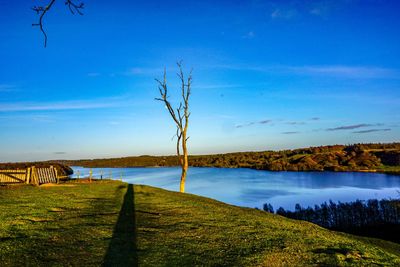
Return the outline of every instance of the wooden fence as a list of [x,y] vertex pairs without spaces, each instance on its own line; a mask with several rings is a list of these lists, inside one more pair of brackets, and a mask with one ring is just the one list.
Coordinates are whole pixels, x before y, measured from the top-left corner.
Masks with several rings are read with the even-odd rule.
[[0,170],[0,184],[15,184],[20,183],[33,184],[38,185],[48,183],[58,183],[60,178],[64,178],[57,175],[57,169],[52,166],[45,168],[37,168],[34,166],[31,167],[26,169],[4,170]]

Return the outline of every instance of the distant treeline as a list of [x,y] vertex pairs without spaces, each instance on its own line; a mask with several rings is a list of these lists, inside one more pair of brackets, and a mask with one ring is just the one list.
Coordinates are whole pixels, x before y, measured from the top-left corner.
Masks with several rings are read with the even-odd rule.
[[48,162],[25,162],[21,163],[0,163],[0,170],[9,169],[26,169],[30,167],[34,166],[38,168],[47,168],[51,166],[55,167],[57,170],[58,174],[65,176],[73,174],[73,171],[69,166],[55,162],[52,163]]
[[[371,199],[367,201],[358,200],[354,202],[338,203],[331,202],[317,205],[313,208],[304,208],[297,203],[295,207],[295,211],[288,211],[280,207],[275,213],[292,219],[308,221],[329,229],[384,239],[400,243],[400,200],[383,200]],[[269,204],[265,204],[263,209],[268,212],[274,213],[273,207]]]
[[[200,167],[251,168],[264,170],[281,171],[374,171],[372,170],[399,172],[400,162],[400,143],[391,143],[387,144],[368,144],[338,145],[314,147],[291,150],[255,152],[244,152],[208,155],[189,156],[189,166]],[[177,156],[149,156],[144,156],[104,159],[61,161],[56,161],[71,166],[96,167],[143,167],[166,166],[178,166]]]

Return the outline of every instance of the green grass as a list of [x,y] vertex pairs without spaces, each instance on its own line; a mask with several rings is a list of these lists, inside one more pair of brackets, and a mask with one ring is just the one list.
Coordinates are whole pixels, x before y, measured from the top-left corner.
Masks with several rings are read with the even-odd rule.
[[292,220],[257,210],[232,206],[213,200],[189,194],[182,194],[146,186],[132,186],[119,182],[104,181],[90,184],[66,184],[72,186],[39,187],[21,186],[0,188],[0,266],[36,266],[40,265],[57,266],[208,266],[305,266],[313,265],[329,266],[400,266],[400,245],[380,240],[358,237],[326,230],[310,223]]
[[400,175],[400,166],[395,166],[382,165],[376,169],[378,170],[376,171],[392,174],[396,174]]

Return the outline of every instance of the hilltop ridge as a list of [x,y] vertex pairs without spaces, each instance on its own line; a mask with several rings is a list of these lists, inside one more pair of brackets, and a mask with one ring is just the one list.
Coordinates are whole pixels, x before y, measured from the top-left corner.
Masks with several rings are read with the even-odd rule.
[[[241,152],[220,154],[204,155],[193,155],[189,156],[189,164],[193,167],[215,167],[238,168],[250,168],[275,171],[374,171],[400,173],[400,143],[388,143],[384,144],[369,144],[335,145],[323,146],[277,151],[249,152]],[[147,155],[140,156],[104,159],[61,160],[55,161],[70,166],[95,167],[158,167],[179,166],[176,156],[151,156]]]

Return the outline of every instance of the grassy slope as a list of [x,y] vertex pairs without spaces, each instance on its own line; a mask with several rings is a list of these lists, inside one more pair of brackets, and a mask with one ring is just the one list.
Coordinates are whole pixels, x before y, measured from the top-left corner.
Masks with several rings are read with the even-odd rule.
[[13,265],[63,265],[86,266],[101,265],[104,261],[107,265],[174,266],[215,265],[232,266],[278,266],[282,263],[293,265],[370,265],[375,263],[390,266],[400,265],[400,245],[379,240],[360,238],[323,229],[310,223],[295,221],[260,211],[227,205],[213,200],[188,194],[182,194],[145,186],[129,187],[124,183],[104,181],[100,183],[38,188],[26,186],[7,188],[0,188],[0,260],[2,266]]

